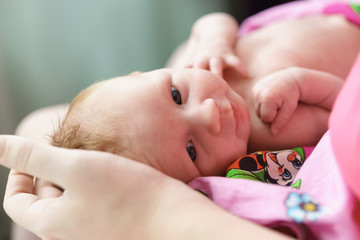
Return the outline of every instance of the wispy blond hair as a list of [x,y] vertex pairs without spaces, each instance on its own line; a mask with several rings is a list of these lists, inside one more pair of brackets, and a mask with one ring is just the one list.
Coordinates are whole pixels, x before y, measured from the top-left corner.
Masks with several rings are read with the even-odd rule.
[[[64,119],[58,121],[58,126],[54,131],[50,137],[50,141],[52,145],[59,147],[75,149],[95,150],[108,152],[116,154],[119,154],[125,151],[129,148],[127,140],[126,142],[127,133],[120,128],[118,121],[116,127],[118,131],[114,131],[114,129],[104,129],[99,126],[93,127],[83,127],[84,123],[79,122],[76,117],[78,115],[83,111],[84,104],[82,104],[98,90],[107,82],[114,79],[110,79],[95,83],[82,91],[72,100],[67,113]],[[126,76],[134,76],[142,73],[137,71],[129,74]],[[117,132],[121,131],[121,133]]]
[[52,145],[59,147],[74,149],[96,150],[109,152],[117,154],[122,151],[122,147],[118,140],[111,135],[103,129],[95,128],[89,129],[85,129],[80,122],[76,120],[76,117],[82,109],[84,101],[109,80],[105,80],[94,84],[80,92],[73,100],[70,105],[67,114],[63,120],[59,119],[58,126],[54,131],[50,137],[50,141]]

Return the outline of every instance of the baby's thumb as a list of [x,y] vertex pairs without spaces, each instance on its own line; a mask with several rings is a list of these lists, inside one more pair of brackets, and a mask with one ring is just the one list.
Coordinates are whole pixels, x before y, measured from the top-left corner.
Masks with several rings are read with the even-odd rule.
[[280,131],[286,124],[287,120],[285,119],[276,119],[271,125],[271,129],[270,129],[272,134],[275,135],[277,135]]
[[278,110],[278,112],[276,116],[271,125],[271,131],[273,135],[274,135],[278,134],[281,130],[281,129],[285,127],[296,108],[296,105],[295,107],[287,104],[284,104],[284,106]]

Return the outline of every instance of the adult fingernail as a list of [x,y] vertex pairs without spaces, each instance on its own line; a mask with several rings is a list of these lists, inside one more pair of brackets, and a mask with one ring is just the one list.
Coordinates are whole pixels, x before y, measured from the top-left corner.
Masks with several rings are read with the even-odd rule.
[[1,159],[3,155],[5,150],[6,143],[6,139],[4,137],[0,137],[0,157]]

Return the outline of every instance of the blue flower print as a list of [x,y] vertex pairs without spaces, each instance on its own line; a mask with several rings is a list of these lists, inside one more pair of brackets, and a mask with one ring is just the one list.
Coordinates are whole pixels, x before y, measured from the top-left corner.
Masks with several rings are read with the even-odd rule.
[[297,192],[293,192],[291,193],[290,193],[286,201],[287,211],[287,215],[296,222],[301,223],[302,223],[306,220],[311,221],[316,221],[319,216],[322,212],[323,211],[321,205],[317,203],[309,195],[305,193],[301,194],[295,193]]

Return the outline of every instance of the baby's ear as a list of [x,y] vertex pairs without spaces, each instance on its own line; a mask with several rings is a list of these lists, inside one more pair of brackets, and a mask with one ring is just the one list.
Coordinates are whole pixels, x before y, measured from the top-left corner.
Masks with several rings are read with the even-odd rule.
[[139,71],[135,71],[131,73],[127,76],[135,76],[140,74],[144,72]]

